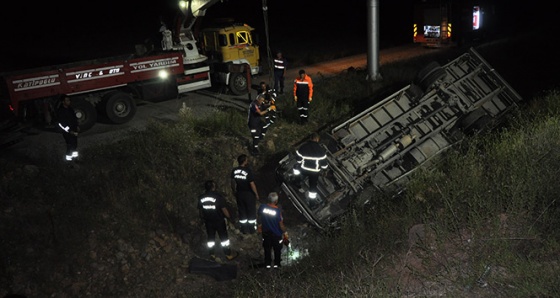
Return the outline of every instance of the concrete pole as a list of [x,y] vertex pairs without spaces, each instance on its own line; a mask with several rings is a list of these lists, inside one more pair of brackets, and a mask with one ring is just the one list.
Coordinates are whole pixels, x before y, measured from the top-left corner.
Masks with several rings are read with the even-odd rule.
[[379,6],[379,0],[368,0],[367,11],[368,15],[367,22],[368,46],[367,63],[368,67],[368,71],[367,80],[374,81],[378,80],[382,78],[379,72]]

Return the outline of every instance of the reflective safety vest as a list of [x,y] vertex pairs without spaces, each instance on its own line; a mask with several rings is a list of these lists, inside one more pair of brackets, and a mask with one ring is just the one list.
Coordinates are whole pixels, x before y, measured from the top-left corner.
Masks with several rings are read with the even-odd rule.
[[318,142],[308,141],[301,146],[296,152],[297,156],[296,159],[299,166],[302,170],[313,172],[318,172],[327,168],[328,166],[326,151]]
[[286,61],[283,57],[282,59],[275,58],[274,61],[274,69],[275,71],[279,70],[283,71],[285,69],[286,65]]

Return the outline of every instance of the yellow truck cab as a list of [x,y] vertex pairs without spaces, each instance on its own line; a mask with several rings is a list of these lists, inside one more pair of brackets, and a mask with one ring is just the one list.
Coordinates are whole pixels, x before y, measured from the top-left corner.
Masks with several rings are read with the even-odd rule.
[[247,90],[249,81],[248,76],[252,76],[257,75],[261,72],[259,48],[254,42],[253,33],[254,29],[247,24],[231,23],[231,24],[209,27],[202,30],[204,54],[209,57],[209,61],[211,66],[211,74],[216,75],[215,79],[228,85],[233,92],[236,93]]

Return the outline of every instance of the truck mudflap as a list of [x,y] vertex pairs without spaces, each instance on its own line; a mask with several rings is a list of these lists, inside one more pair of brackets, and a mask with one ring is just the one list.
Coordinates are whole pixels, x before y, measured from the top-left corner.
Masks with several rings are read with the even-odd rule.
[[430,167],[437,163],[439,156],[468,135],[480,130],[491,130],[504,121],[506,116],[523,99],[472,47],[469,51],[443,66],[432,63],[418,73],[417,83],[405,87],[335,127],[329,132],[323,134],[321,143],[327,150],[329,171],[319,179],[320,206],[310,206],[305,195],[299,192],[297,186],[290,172],[295,163],[295,156],[291,153],[279,162],[277,173],[283,183],[282,188],[302,213],[316,226],[323,227],[345,211],[351,204],[368,202],[372,191],[399,193],[405,189],[412,173],[422,167]]

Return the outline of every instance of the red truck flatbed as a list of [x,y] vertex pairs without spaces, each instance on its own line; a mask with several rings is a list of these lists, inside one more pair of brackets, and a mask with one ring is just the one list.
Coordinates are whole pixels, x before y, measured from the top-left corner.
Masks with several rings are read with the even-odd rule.
[[16,71],[4,73],[0,73],[0,109],[5,113],[11,113],[18,122],[51,124],[56,121],[56,108],[63,94],[70,96],[82,131],[90,129],[96,122],[99,114],[113,124],[121,124],[130,121],[136,113],[136,104],[141,101],[159,101],[177,98],[178,94],[211,87],[210,67],[204,63],[185,65],[182,51],[167,51],[139,57],[132,55],[111,57]]
[[144,57],[127,59],[126,57],[118,58],[109,58],[105,60],[92,60],[43,68],[32,69],[3,74],[14,111],[17,115],[20,106],[20,102],[40,98],[65,94],[77,94],[122,86],[134,82],[150,80],[159,77],[161,71],[166,71],[169,77],[180,75],[184,72],[182,56],[180,52],[172,52]]

